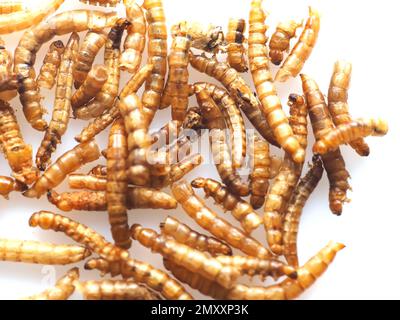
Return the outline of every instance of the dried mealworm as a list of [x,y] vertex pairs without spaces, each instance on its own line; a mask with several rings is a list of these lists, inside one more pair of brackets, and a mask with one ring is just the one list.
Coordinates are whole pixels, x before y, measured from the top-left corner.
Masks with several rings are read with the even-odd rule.
[[203,188],[207,197],[211,197],[215,200],[217,204],[221,205],[226,211],[231,211],[234,218],[238,220],[241,224],[246,233],[249,234],[261,225],[263,222],[262,218],[254,211],[250,204],[238,197],[229,192],[227,188],[217,181],[210,179],[201,178],[197,178],[190,184],[195,188]]
[[107,166],[103,165],[97,165],[91,169],[88,173],[88,175],[90,175],[101,178],[103,177],[106,178],[107,174]]
[[120,0],[78,0],[81,2],[91,5],[107,7],[113,7],[118,6],[116,5],[122,1]]
[[278,66],[280,65],[284,58],[285,53],[290,51],[290,40],[296,36],[296,30],[302,26],[303,21],[299,22],[294,20],[289,20],[289,21],[278,23],[276,30],[272,36],[269,43],[269,56],[272,63]]
[[71,99],[71,106],[73,110],[77,109],[82,106],[86,104],[98,94],[106,82],[108,78],[108,74],[106,66],[101,65],[94,65],[83,83],[79,88],[74,94]]
[[[337,61],[334,66],[334,70],[331,79],[328,95],[328,108],[334,124],[337,126],[344,124],[348,124],[352,119],[349,113],[348,98],[348,91],[350,86],[352,70],[352,64],[344,61]],[[360,156],[368,156],[370,152],[370,149],[367,143],[361,138],[349,142],[349,144]]]
[[180,283],[172,278],[165,272],[155,268],[150,264],[136,260],[130,259],[124,261],[110,262],[102,258],[98,259],[90,259],[85,265],[85,269],[91,270],[96,268],[104,275],[109,273],[113,277],[121,274],[124,279],[133,278],[136,282],[145,284],[150,288],[160,293],[165,298],[169,300],[193,300],[191,296]]
[[60,157],[50,166],[46,170],[30,189],[24,192],[24,196],[31,198],[39,198],[49,190],[52,189],[61,184],[68,174],[75,171],[87,163],[97,160],[100,156],[100,152],[97,145],[93,140],[91,142],[80,144],[65,153]]
[[61,58],[64,52],[64,45],[61,40],[57,40],[52,43],[49,48],[43,61],[43,64],[41,68],[37,79],[37,83],[40,88],[42,87],[50,90],[54,87],[61,62]]
[[107,69],[108,76],[107,80],[93,100],[86,105],[76,109],[74,109],[74,116],[79,119],[86,120],[100,116],[104,111],[112,108],[118,95],[119,89],[120,76],[119,59],[121,54],[120,47],[123,33],[129,24],[127,20],[123,19],[119,19],[111,29],[109,33],[105,46],[104,60],[104,64]]
[[13,54],[6,49],[4,41],[0,37],[0,99],[2,100],[9,101],[17,96],[17,80],[15,75],[13,72]]
[[171,217],[167,217],[165,221],[160,225],[161,232],[165,235],[174,238],[178,242],[186,245],[194,249],[201,251],[210,253],[213,256],[223,255],[228,256],[232,255],[232,249],[225,243],[219,239],[202,234],[193,230],[187,225],[182,223],[176,219]]
[[265,24],[266,15],[262,8],[262,0],[253,0],[251,4],[251,9],[249,19],[250,26],[249,29],[249,47],[248,51],[250,68],[258,96],[261,102],[260,106],[269,126],[273,131],[275,137],[279,144],[286,152],[290,154],[296,163],[300,163],[304,162],[305,155],[305,151],[299,144],[293,133],[288,120],[282,108],[281,102],[278,96],[269,67],[269,60],[266,54],[267,50],[266,43],[267,39],[265,33],[267,28]]
[[126,11],[126,15],[128,20],[131,24],[127,30],[127,36],[124,43],[124,50],[120,58],[120,68],[127,71],[131,73],[137,72],[140,65],[142,59],[142,55],[145,47],[146,41],[146,28],[147,30],[146,22],[143,11],[138,4],[136,4],[134,0],[124,0]]
[[87,77],[91,69],[95,59],[98,53],[105,44],[107,40],[107,33],[102,30],[92,31],[94,30],[89,30],[86,34],[82,44],[81,43],[74,67],[73,72],[75,88],[79,88],[83,84]]
[[325,154],[333,151],[339,148],[343,144],[349,143],[358,139],[367,137],[368,136],[383,136],[387,134],[388,130],[388,124],[385,120],[379,119],[358,119],[346,124],[339,125],[334,129],[328,132],[318,140],[315,144],[313,148],[314,153],[319,154]]
[[145,120],[150,124],[156,112],[159,107],[164,86],[165,77],[167,68],[167,53],[168,49],[167,40],[167,29],[165,19],[165,15],[162,0],[144,0],[142,7],[146,10],[146,16],[148,24],[148,63],[150,63],[154,66],[151,74],[146,83],[146,89],[143,94],[142,99],[143,106],[142,111]]
[[221,218],[214,212],[208,208],[200,198],[196,196],[192,188],[188,182],[184,181],[180,181],[172,186],[172,192],[174,197],[182,206],[186,213],[198,223],[198,224],[217,238],[226,242],[231,246],[240,250],[250,256],[257,257],[261,259],[268,259],[272,254],[260,243],[254,239],[248,236],[225,220]]
[[182,125],[183,129],[189,129],[197,131],[198,130],[204,129],[203,119],[202,118],[200,108],[196,107],[190,107],[187,112],[185,119]]
[[0,239],[0,261],[7,261],[29,263],[49,265],[65,265],[75,263],[83,260],[91,255],[91,252],[87,248],[75,245],[59,245],[48,243],[35,241],[19,240]]
[[210,280],[214,280],[222,286],[226,288],[232,287],[239,274],[238,270],[236,268],[228,266],[225,267],[214,258],[210,258],[202,252],[191,248],[174,240],[169,239],[162,235],[159,235],[154,231],[150,229],[145,229],[139,225],[132,225],[131,230],[132,238],[140,242],[144,246],[149,248],[154,252],[160,253],[164,257],[171,260],[193,272],[201,274],[204,277]]
[[24,4],[22,0],[3,0],[0,4],[0,15],[13,13],[15,12],[19,12],[23,10],[24,10]]
[[323,171],[322,160],[318,157],[314,157],[312,165],[307,174],[301,179],[292,196],[284,219],[283,228],[283,233],[284,255],[288,263],[293,266],[298,267],[297,244],[297,237],[300,220],[303,209],[310,196],[317,186],[322,177]]
[[230,191],[241,196],[245,196],[249,194],[249,187],[247,183],[241,179],[236,169],[233,168],[231,157],[225,135],[226,124],[222,112],[210,96],[206,90],[196,86],[196,96],[198,103],[200,106],[204,124],[210,132],[209,137],[214,163],[222,180],[227,186]]
[[18,91],[20,95],[20,99],[26,119],[37,130],[44,131],[47,126],[46,122],[43,118],[45,110],[41,103],[41,99],[38,86],[35,80],[34,66],[36,54],[43,44],[51,40],[54,36],[83,31],[90,29],[99,30],[111,25],[116,21],[117,17],[115,13],[106,13],[97,11],[81,10],[69,11],[58,14],[25,32],[20,41],[15,51],[14,70],[19,80]]
[[298,41],[295,46],[290,53],[276,75],[275,80],[280,82],[284,82],[291,77],[295,77],[299,75],[305,63],[310,56],[315,45],[316,44],[320,28],[320,19],[318,11],[311,7],[309,9],[309,17],[300,36]]
[[260,103],[254,95],[251,89],[235,69],[231,68],[225,63],[217,61],[215,57],[211,58],[208,58],[204,55],[197,55],[189,54],[191,66],[200,72],[205,73],[221,82],[243,111],[247,117],[260,134],[269,142],[275,146],[279,146],[275,139],[273,132],[269,126],[267,121],[260,109]]
[[69,237],[85,246],[100,256],[110,261],[127,260],[130,254],[125,250],[121,249],[106,241],[105,238],[92,229],[86,226],[64,216],[45,211],[40,211],[32,215],[29,221],[29,225],[32,227],[39,227],[45,230],[52,230],[56,232],[64,232]]
[[[96,166],[95,169],[96,173],[92,173],[92,169],[90,174],[84,175],[86,174],[72,174],[68,176],[68,184],[71,189],[85,189],[95,191],[105,191],[107,182],[107,171],[106,167],[100,167]],[[105,170],[99,173],[105,173],[105,175],[97,175],[97,170],[104,170]]]
[[36,164],[40,171],[44,171],[51,161],[51,155],[56,149],[57,145],[61,143],[62,136],[64,135],[67,130],[71,112],[71,103],[73,80],[72,71],[74,62],[79,46],[79,37],[77,33],[72,33],[63,53],[57,79],[55,100],[52,118],[47,128],[43,139],[36,155]]
[[161,298],[146,287],[138,284],[131,280],[101,280],[97,281],[92,281],[80,282],[76,284],[77,290],[82,293],[85,300],[161,300]]
[[172,119],[183,123],[189,103],[189,91],[190,91],[188,83],[189,79],[189,73],[188,68],[189,60],[188,56],[191,43],[190,38],[185,34],[174,36],[173,40],[168,58],[168,65],[169,67],[168,76],[161,100],[160,109],[170,106],[171,104]]
[[54,287],[50,288],[39,294],[34,295],[23,299],[25,300],[66,300],[72,295],[75,290],[75,283],[79,278],[79,268],[73,268],[66,273],[62,278],[57,281]]
[[[105,191],[81,191],[68,193],[68,192],[59,194],[53,190],[47,193],[49,202],[57,206],[57,208],[63,211],[107,211],[107,200]],[[130,187],[127,192],[127,209],[163,209],[167,210],[177,208],[177,201],[169,195],[161,191],[148,188],[136,187]]]
[[278,284],[267,287],[248,287],[244,285],[236,285],[233,289],[232,288],[224,299],[235,300],[284,300],[295,299],[307,289],[312,286],[319,277],[323,274],[334,259],[337,252],[343,249],[345,245],[331,242],[306,263],[305,265],[297,270],[297,279],[287,279]]
[[111,232],[116,245],[126,249],[130,248],[131,244],[128,222],[127,209],[127,200],[128,180],[126,172],[127,166],[128,149],[127,146],[127,137],[123,119],[119,118],[114,123],[111,128],[109,135],[109,139],[107,153],[107,180],[106,189],[107,209],[109,217],[109,221],[111,226]]
[[[347,192],[351,188],[348,182],[350,176],[346,169],[344,160],[342,156],[339,148],[336,150],[328,153],[322,156],[323,165],[327,173],[330,185],[329,196],[329,202],[331,211],[337,215],[342,215],[343,203],[349,201],[346,196]],[[334,129],[334,125],[330,117],[327,105],[324,97],[315,81],[306,75],[301,75],[303,85],[303,89],[307,102],[309,115],[313,129],[315,138],[317,141],[320,139],[330,131]]]
[[9,199],[9,194],[12,192],[21,192],[26,191],[27,187],[26,185],[20,182],[9,177],[1,176],[0,177],[0,195],[4,197],[5,199]]
[[32,184],[38,178],[38,171],[33,166],[32,151],[32,147],[24,142],[20,128],[18,124],[17,119],[13,110],[7,102],[0,100],[0,148],[6,157],[13,172],[12,175],[17,180],[28,185]]
[[228,62],[231,67],[235,69],[239,72],[248,72],[248,64],[246,56],[246,50],[244,46],[245,38],[244,34],[246,27],[246,21],[243,19],[234,19],[230,18],[228,25],[228,30],[226,36],[227,46]]

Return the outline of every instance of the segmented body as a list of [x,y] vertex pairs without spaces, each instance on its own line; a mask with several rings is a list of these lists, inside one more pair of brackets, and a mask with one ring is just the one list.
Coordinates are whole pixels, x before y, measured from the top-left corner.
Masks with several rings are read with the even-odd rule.
[[0,4],[0,13],[1,15],[8,14],[21,11],[24,9],[24,5],[22,1],[20,0],[3,0]]
[[6,176],[0,176],[0,195],[4,197],[5,199],[9,199],[9,194],[12,192],[21,192],[26,190],[27,186],[18,181]]
[[6,49],[4,41],[0,37],[0,99],[5,101],[9,101],[14,98],[17,94],[17,84],[18,86],[17,78],[13,72],[13,54]]
[[248,72],[248,64],[246,56],[246,50],[244,45],[245,39],[244,33],[246,28],[246,21],[243,19],[234,19],[230,18],[228,25],[228,30],[226,36],[227,46],[228,62],[231,67],[235,69],[239,72]]
[[38,87],[42,87],[50,90],[54,87],[61,62],[61,59],[64,52],[64,45],[62,41],[58,40],[53,42],[50,46],[48,51],[43,61],[43,64],[41,68],[37,80]]

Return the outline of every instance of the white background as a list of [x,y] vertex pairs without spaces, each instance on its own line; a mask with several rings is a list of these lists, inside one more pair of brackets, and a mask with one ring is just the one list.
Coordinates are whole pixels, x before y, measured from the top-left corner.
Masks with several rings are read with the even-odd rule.
[[[374,138],[368,139],[372,151],[369,158],[359,158],[349,147],[343,147],[342,151],[352,178],[351,182],[354,192],[350,194],[352,202],[346,206],[342,217],[334,217],[328,209],[328,183],[325,175],[318,189],[312,196],[304,212],[299,237],[299,251],[302,264],[330,240],[343,242],[347,247],[338,256],[328,271],[312,288],[302,295],[301,299],[400,299],[400,294],[397,290],[400,283],[397,273],[399,265],[399,199],[398,188],[399,176],[397,168],[399,143],[395,139],[399,134],[399,78],[400,66],[398,39],[398,5],[396,1],[327,1],[271,0],[265,2],[265,9],[271,14],[268,20],[272,33],[278,21],[293,18],[307,18],[308,5],[312,4],[321,11],[321,30],[318,44],[303,71],[318,80],[322,90],[327,91],[333,65],[336,59],[347,59],[353,63],[353,75],[349,101],[354,117],[382,117],[390,121],[390,133],[384,138]],[[33,239],[58,243],[72,243],[65,235],[28,227],[28,219],[32,213],[40,209],[57,210],[44,199],[38,200],[26,199],[14,193],[9,201],[0,198],[0,238]],[[220,25],[226,28],[229,17],[238,17],[247,19],[250,1],[236,0],[185,0],[164,0],[168,26],[185,19]],[[0,298],[13,299],[29,295],[43,290],[63,274],[70,266],[51,268],[35,265],[0,262]],[[169,214],[173,215],[195,227],[194,223],[179,209],[174,211],[136,210],[129,214],[130,223],[141,223],[148,227],[158,228],[158,224]],[[94,228],[110,239],[109,227],[105,213],[69,213],[65,214]],[[32,130],[23,117],[19,100],[15,99],[12,104],[17,111],[26,141],[32,144],[36,150],[42,138],[42,134]],[[83,126],[85,122],[71,121],[68,132],[53,159],[75,145],[73,138]],[[161,266],[161,259],[135,243],[131,251],[133,257]],[[290,92],[301,93],[299,78],[277,87],[282,98],[285,102]],[[191,179],[198,176],[217,177],[215,169],[212,165],[204,165],[187,177]],[[153,128],[158,128],[170,119],[170,111],[158,112]],[[14,50],[22,33],[4,36],[8,49]],[[44,101],[50,116],[53,102],[53,92],[46,91]],[[87,6],[68,0],[59,11]],[[0,175],[10,174],[8,164],[0,158]],[[211,79],[194,71],[190,74],[192,81],[207,80]],[[87,272],[82,271],[82,279],[96,279],[98,275],[97,271]],[[44,46],[38,55],[36,66],[38,69],[48,46]],[[106,134],[96,138],[102,149],[106,147]],[[262,229],[255,233],[259,239],[265,242]],[[65,184],[56,190],[67,190]],[[92,165],[82,168],[83,173]],[[194,292],[194,297],[201,298],[198,293]],[[117,9],[123,14],[122,6]],[[97,61],[102,62],[102,54]],[[124,82],[128,75],[124,75]],[[217,209],[225,217],[221,210]]]

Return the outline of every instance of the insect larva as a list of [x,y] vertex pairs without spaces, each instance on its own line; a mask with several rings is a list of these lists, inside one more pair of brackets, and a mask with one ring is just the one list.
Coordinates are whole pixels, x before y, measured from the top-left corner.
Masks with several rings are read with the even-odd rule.
[[291,21],[282,22],[278,24],[276,30],[272,36],[269,43],[269,56],[272,63],[278,66],[280,65],[284,58],[285,53],[290,51],[290,40],[296,36],[296,30],[302,26],[303,22],[304,21],[298,22],[294,20],[289,20]]
[[50,166],[46,170],[43,174],[34,184],[30,189],[23,193],[24,196],[31,198],[39,198],[49,190],[54,188],[63,182],[69,173],[74,172],[82,166],[90,162],[97,160],[100,156],[100,152],[97,145],[93,140],[91,142],[80,144],[65,153]]
[[26,29],[39,23],[47,16],[51,13],[56,11],[60,7],[64,0],[52,0],[50,1],[43,2],[36,6],[35,9],[31,10],[26,9],[21,11],[0,15],[0,34],[8,34]]
[[[68,192],[59,194],[53,190],[48,192],[47,196],[50,203],[56,205],[58,209],[66,212],[74,210],[75,211],[107,211],[107,200],[105,191],[81,191],[68,193]],[[177,208],[177,202],[169,195],[161,191],[148,188],[136,187],[130,187],[127,192],[127,209],[163,209],[167,210]]]
[[167,67],[167,53],[168,49],[167,38],[167,29],[165,15],[162,0],[144,0],[142,7],[146,10],[146,15],[148,26],[148,63],[150,63],[154,66],[151,74],[146,83],[146,88],[143,94],[142,99],[143,106],[142,111],[145,120],[150,124],[156,112],[160,105],[161,98],[163,91],[165,78]]
[[201,178],[197,178],[191,182],[191,186],[195,188],[203,188],[207,197],[211,197],[215,200],[217,204],[221,205],[226,211],[231,211],[233,216],[240,222],[243,228],[247,234],[250,234],[263,223],[262,219],[253,209],[250,204],[241,199],[229,192],[227,188],[217,181],[210,179]]
[[57,145],[61,143],[61,140],[67,129],[71,112],[71,103],[73,80],[72,71],[74,62],[79,46],[79,37],[77,33],[72,33],[63,53],[57,78],[56,90],[54,106],[52,118],[47,128],[43,139],[36,155],[36,166],[43,172],[51,161],[51,155],[56,149]]
[[126,251],[106,241],[104,237],[92,229],[86,226],[64,216],[45,211],[40,211],[32,215],[29,220],[29,225],[32,227],[39,227],[44,230],[52,230],[56,232],[62,232],[77,242],[83,245],[101,257],[111,261],[125,260],[129,258],[129,253]]
[[226,36],[227,46],[228,62],[231,67],[235,69],[239,72],[248,72],[248,64],[246,56],[246,50],[244,46],[245,38],[244,34],[246,27],[246,21],[243,19],[234,19],[230,18],[228,25],[228,30]]
[[132,0],[124,0],[126,11],[126,15],[128,20],[131,24],[127,30],[127,36],[124,43],[124,50],[120,58],[120,68],[127,71],[131,73],[137,72],[140,65],[142,59],[142,55],[145,47],[146,41],[146,29],[147,29],[145,17],[143,12],[139,5]]
[[190,38],[185,34],[174,36],[173,40],[168,58],[168,65],[169,67],[168,76],[161,100],[160,108],[164,108],[171,105],[172,119],[183,123],[189,102],[189,84],[188,86],[189,76],[188,66],[189,62],[188,55],[191,43]]
[[[103,165],[97,165],[91,169],[88,173],[88,175],[94,176],[100,178],[106,178],[107,174],[107,166]],[[72,188],[71,185],[70,187]]]
[[23,0],[3,0],[0,4],[0,13],[1,15],[13,13],[22,11],[23,9],[24,11],[24,3],[21,1]]
[[270,166],[271,162],[269,152],[269,145],[266,141],[261,138],[256,134],[254,134],[253,139],[252,162],[253,160],[251,172],[249,176],[250,186],[250,195],[251,193],[250,202],[251,206],[255,209],[261,208],[264,204],[266,195],[269,187],[270,171]]
[[[348,202],[347,195],[347,191],[351,188],[348,182],[350,176],[346,169],[345,163],[339,148],[336,150],[323,155],[321,156],[324,167],[327,173],[330,185],[329,196],[329,204],[332,212],[337,215],[342,215],[343,203]],[[333,123],[330,117],[328,109],[324,97],[315,81],[306,75],[301,75],[303,85],[303,89],[307,102],[309,115],[313,129],[315,138],[317,141],[320,139],[330,131],[334,129]]]
[[[36,55],[43,44],[49,41],[56,35],[60,36],[66,34],[83,31],[90,29],[95,30],[100,30],[114,24],[117,18],[116,13],[106,13],[97,11],[81,10],[74,10],[61,13],[34,27],[24,33],[15,52],[14,71],[19,79],[23,79],[19,83],[18,91],[20,95],[20,99],[26,119],[36,130],[43,131],[47,128],[47,124],[43,117],[45,110],[42,104],[39,89],[35,80],[34,64]],[[61,4],[63,1],[57,0]],[[62,25],[62,29],[57,27]]]
[[161,297],[154,293],[146,287],[138,284],[131,280],[100,280],[98,281],[92,281],[80,282],[76,284],[77,289],[83,296],[84,300],[161,300]]
[[284,82],[288,80],[291,77],[295,78],[299,75],[306,61],[308,60],[317,41],[318,36],[320,28],[320,18],[319,14],[317,10],[309,6],[309,17],[300,36],[298,41],[295,46],[290,53],[276,75],[275,81]]
[[296,94],[289,94],[288,104],[290,113],[289,122],[297,139],[302,147],[306,150],[308,143],[308,120],[307,122],[308,109],[305,98],[304,96]]
[[106,110],[112,108],[118,95],[119,89],[120,75],[119,60],[121,53],[120,49],[122,36],[125,29],[129,26],[129,22],[124,19],[119,19],[111,29],[108,36],[105,46],[104,60],[104,64],[107,69],[108,76],[107,80],[93,100],[86,105],[74,110],[74,116],[79,119],[86,120],[99,116]]
[[9,198],[9,194],[12,192],[21,192],[26,191],[27,187],[26,185],[20,182],[9,177],[1,176],[0,177],[0,195],[4,197],[4,198],[8,200]]
[[272,254],[260,243],[254,239],[248,236],[225,220],[221,218],[214,212],[208,208],[200,198],[196,196],[190,184],[186,181],[181,181],[176,183],[172,187],[172,193],[176,200],[180,203],[187,214],[193,219],[203,228],[208,231],[217,238],[226,242],[231,246],[240,250],[250,256],[257,257],[261,259],[268,259]]
[[178,242],[186,245],[194,249],[201,251],[210,253],[213,256],[224,255],[228,256],[232,255],[232,249],[226,244],[220,240],[197,232],[193,230],[187,225],[182,223],[176,219],[171,217],[167,217],[165,221],[160,224],[160,228],[163,235],[169,236],[173,238]]
[[194,88],[205,89],[221,110],[224,116],[227,125],[230,131],[231,138],[232,158],[232,163],[234,168],[240,168],[242,165],[246,156],[246,132],[243,118],[238,107],[235,102],[225,90],[217,86],[210,83],[195,83]]
[[91,251],[84,247],[73,245],[59,245],[48,243],[35,241],[19,240],[0,239],[0,261],[7,261],[29,263],[49,265],[65,265],[75,263],[83,260],[91,255]]
[[297,270],[297,279],[287,279],[278,284],[267,287],[248,287],[244,285],[237,285],[226,295],[225,299],[234,300],[287,300],[294,299],[301,295],[306,290],[313,285],[318,278],[325,272],[334,259],[337,252],[343,249],[345,245],[331,242],[312,258],[302,267]]
[[0,99],[5,101],[9,101],[16,97],[17,93],[17,88],[18,82],[16,77],[13,71],[13,54],[6,49],[4,41],[0,37]]
[[223,115],[221,111],[206,90],[196,87],[196,98],[201,108],[201,112],[204,124],[210,132],[209,140],[210,140],[211,149],[214,163],[222,180],[227,186],[230,191],[241,196],[245,196],[249,194],[249,185],[241,179],[236,169],[233,168],[231,157],[225,135],[226,124]]
[[108,74],[106,66],[101,65],[94,65],[83,83],[79,88],[73,95],[71,99],[71,106],[73,110],[77,109],[82,106],[86,104],[98,94],[106,82],[108,78]]
[[37,83],[40,88],[52,89],[55,85],[58,72],[61,62],[61,57],[64,52],[64,45],[61,39],[53,42],[50,46],[48,51],[43,61],[43,64],[40,70],[39,75],[37,79]]
[[4,154],[13,172],[12,176],[17,180],[24,184],[30,185],[38,178],[38,169],[33,168],[32,149],[31,145],[25,143],[13,109],[7,102],[0,100],[0,149]]
[[136,282],[145,284],[150,288],[160,293],[165,298],[169,300],[193,300],[192,296],[186,292],[185,288],[178,282],[172,278],[165,272],[155,268],[150,264],[136,260],[130,259],[124,261],[110,262],[104,259],[98,258],[100,259],[91,259],[86,262],[85,269],[90,270],[97,269],[104,275],[109,273],[113,277],[120,275],[125,279],[133,278]]
[[379,119],[358,119],[346,124],[339,125],[334,129],[328,132],[318,140],[315,144],[313,148],[313,152],[317,154],[325,154],[333,151],[339,148],[341,145],[349,143],[358,139],[367,137],[368,136],[383,136],[387,134],[388,130],[388,124],[385,120]]
[[[106,167],[101,167],[97,166],[92,169],[90,173],[86,175],[84,174],[72,174],[68,176],[68,184],[71,189],[85,189],[95,191],[105,191],[107,182],[107,171]],[[98,175],[98,170],[100,170],[100,173],[105,173],[105,175]]]
[[[333,123],[337,126],[348,123],[352,121],[349,111],[348,100],[348,91],[350,86],[352,70],[352,64],[345,61],[337,61],[334,66],[333,74],[332,75],[328,93],[328,107]],[[364,139],[360,138],[350,142],[349,145],[361,156],[368,156],[370,152],[370,148]]]
[[278,96],[269,67],[269,60],[266,54],[267,50],[266,42],[267,38],[265,34],[267,28],[265,24],[266,15],[262,8],[262,0],[252,0],[249,18],[249,47],[248,51],[250,68],[258,96],[261,102],[260,106],[269,126],[273,131],[275,137],[279,144],[286,152],[290,154],[296,163],[300,163],[304,162],[305,156],[305,150],[299,144],[293,133],[288,120],[282,108],[281,102]]
[[242,77],[238,73],[235,69],[231,68],[225,63],[216,61],[216,57],[208,58],[204,55],[197,55],[189,54],[191,66],[200,72],[205,73],[221,82],[243,111],[247,117],[256,129],[267,141],[276,146],[279,146],[275,139],[273,132],[260,109],[260,104],[250,87],[246,83]]
[[182,127],[185,129],[191,129],[196,131],[199,130],[204,129],[204,126],[200,108],[196,107],[192,107],[187,110],[187,111],[184,122],[183,121]]
[[98,30],[94,31],[90,29],[86,34],[82,44],[81,44],[76,60],[73,71],[74,81],[75,88],[79,88],[83,84],[87,77],[91,69],[95,59],[98,53],[105,44],[107,40],[107,33],[102,30]]
[[132,225],[131,230],[132,238],[140,242],[144,246],[149,248],[154,252],[160,253],[164,257],[171,260],[193,272],[199,273],[207,279],[215,281],[225,288],[231,288],[239,275],[238,269],[228,266],[224,266],[214,258],[210,258],[202,252],[194,249],[158,234],[154,231],[150,229],[145,229],[139,225]]
[[[107,7],[113,7],[118,6],[116,5],[122,1],[120,0],[79,0],[80,2],[85,3],[91,5]],[[124,2],[125,4],[126,0]]]
[[297,237],[300,220],[303,209],[308,199],[317,186],[322,177],[323,171],[322,160],[318,157],[314,157],[312,166],[304,177],[300,181],[293,194],[287,209],[283,224],[283,235],[284,255],[288,263],[294,267],[298,267],[297,244]]
[[57,281],[54,287],[50,288],[39,294],[34,295],[23,299],[24,300],[66,300],[74,293],[75,289],[75,283],[79,278],[79,268],[73,268],[66,273],[62,278]]
[[270,160],[271,161],[270,168],[270,179],[275,179],[278,174],[283,163],[283,158],[277,156],[271,155]]

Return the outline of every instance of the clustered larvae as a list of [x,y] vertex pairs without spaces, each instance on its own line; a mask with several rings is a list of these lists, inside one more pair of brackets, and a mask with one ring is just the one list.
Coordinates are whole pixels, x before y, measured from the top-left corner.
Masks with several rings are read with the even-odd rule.
[[231,67],[235,69],[239,72],[248,72],[248,64],[246,56],[246,49],[244,45],[246,40],[244,34],[246,27],[246,21],[243,19],[234,19],[230,18],[228,25],[228,30],[226,35],[228,62]]
[[17,96],[17,79],[13,71],[13,54],[6,49],[4,41],[0,37],[0,99],[5,101],[9,101]]
[[40,88],[52,89],[55,85],[58,72],[61,62],[61,58],[65,50],[63,42],[59,40],[53,42],[50,46],[48,51],[43,61],[43,64],[41,68],[37,79],[37,83]]

